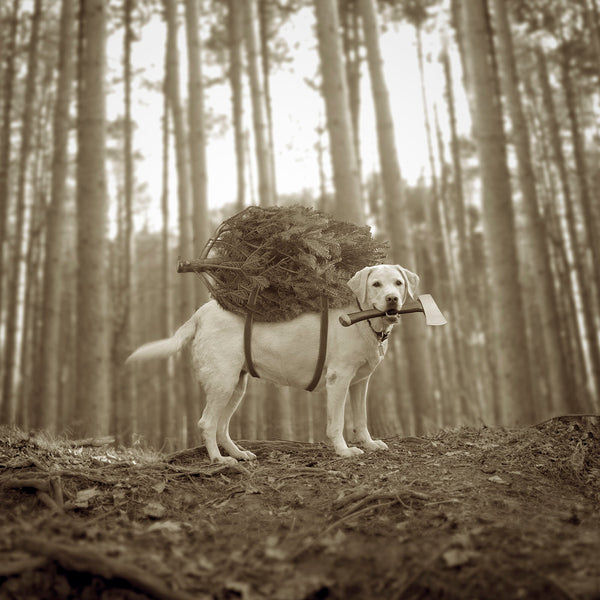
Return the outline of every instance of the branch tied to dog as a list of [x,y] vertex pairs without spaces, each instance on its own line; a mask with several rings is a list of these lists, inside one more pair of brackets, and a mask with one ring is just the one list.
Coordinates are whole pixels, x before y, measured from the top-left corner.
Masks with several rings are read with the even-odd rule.
[[[257,458],[233,441],[229,434],[229,422],[244,395],[249,374],[278,384],[327,393],[327,435],[338,455],[348,457],[362,455],[363,449],[347,445],[343,436],[346,399],[351,402],[356,440],[366,450],[386,450],[388,445],[372,438],[367,427],[366,395],[370,376],[387,351],[387,340],[400,315],[422,311],[427,325],[444,325],[446,321],[430,294],[416,295],[419,276],[402,266],[384,263],[387,245],[373,238],[369,228],[337,220],[323,212],[301,206],[264,208],[252,206],[224,221],[206,245],[200,257],[192,260],[179,260],[178,273],[194,272],[204,279],[213,299],[204,305],[170,338],[144,344],[129,357],[128,362],[168,357],[186,346],[191,346],[194,374],[205,391],[206,405],[199,424],[211,462],[230,463]],[[221,343],[226,332],[228,344]],[[230,456],[221,456],[221,447]]]

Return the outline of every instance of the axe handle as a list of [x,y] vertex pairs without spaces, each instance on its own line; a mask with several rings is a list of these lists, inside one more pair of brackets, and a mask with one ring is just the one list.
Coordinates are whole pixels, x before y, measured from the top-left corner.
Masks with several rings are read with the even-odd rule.
[[341,324],[346,327],[367,319],[381,317],[387,315],[404,314],[418,312],[424,312],[421,302],[417,299],[405,302],[401,309],[397,310],[382,311],[375,309],[371,309],[342,315],[338,318]]

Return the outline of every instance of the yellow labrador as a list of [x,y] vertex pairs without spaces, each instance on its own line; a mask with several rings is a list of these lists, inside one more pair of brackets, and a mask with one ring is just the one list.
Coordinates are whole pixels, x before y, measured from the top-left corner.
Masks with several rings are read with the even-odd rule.
[[[199,424],[211,462],[234,463],[238,460],[251,460],[257,458],[254,454],[237,446],[229,435],[229,422],[246,391],[247,375],[243,345],[244,318],[221,308],[214,299],[203,305],[171,338],[142,345],[128,358],[128,362],[168,357],[190,344],[194,374],[206,393],[206,405]],[[357,310],[356,304],[344,308],[329,310],[328,347],[323,372],[315,391],[327,390],[327,435],[338,455],[348,457],[363,454],[361,448],[348,446],[343,436],[345,403],[349,392],[357,441],[368,450],[387,449],[383,441],[373,440],[367,428],[366,395],[370,376],[382,359],[387,349],[387,336],[398,319],[398,315],[379,317],[344,328],[338,323],[339,315]],[[258,322],[254,324],[252,339],[253,357],[256,369],[262,378],[278,384],[305,388],[312,377],[318,353],[321,317],[316,313],[306,313],[292,320],[275,323]],[[400,308],[407,298],[413,298],[419,279],[417,275],[398,265],[379,265],[363,268],[347,282],[356,297],[358,308],[365,310],[375,308],[382,311]],[[223,448],[229,456],[222,456],[218,446]]]

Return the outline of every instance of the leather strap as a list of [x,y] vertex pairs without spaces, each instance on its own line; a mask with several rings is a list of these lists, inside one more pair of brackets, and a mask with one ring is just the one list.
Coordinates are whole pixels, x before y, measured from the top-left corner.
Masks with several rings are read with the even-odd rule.
[[256,301],[258,294],[258,286],[252,294],[248,302],[248,309],[246,313],[244,332],[244,351],[247,370],[252,377],[259,378],[259,376],[256,370],[252,359],[251,346],[251,335],[254,317],[254,310]]
[[313,391],[320,381],[326,357],[327,347],[328,329],[329,317],[328,313],[329,305],[327,296],[323,294],[321,301],[321,311],[320,334],[319,350],[317,362],[313,377],[309,385],[305,389],[308,391]]
[[[318,357],[314,374],[312,380],[305,389],[308,391],[313,391],[319,383],[322,374],[327,352],[327,346],[329,315],[328,314],[329,304],[327,296],[323,294],[321,304],[320,339],[319,346]],[[248,310],[246,316],[244,330],[244,350],[247,370],[250,375],[257,378],[260,377],[256,370],[252,359],[251,344],[251,336],[254,317],[254,313],[253,309],[258,293],[257,289],[253,294],[248,304]]]

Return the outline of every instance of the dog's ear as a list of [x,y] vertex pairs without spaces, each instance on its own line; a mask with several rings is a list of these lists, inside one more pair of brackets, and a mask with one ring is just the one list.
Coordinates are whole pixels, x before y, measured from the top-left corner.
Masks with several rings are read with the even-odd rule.
[[414,299],[416,290],[418,286],[420,279],[418,275],[405,268],[400,265],[396,265],[403,277],[406,283],[407,287],[408,296],[412,299]]
[[368,266],[355,273],[355,275],[346,283],[350,288],[357,298],[361,306],[367,301],[367,279],[372,267]]

